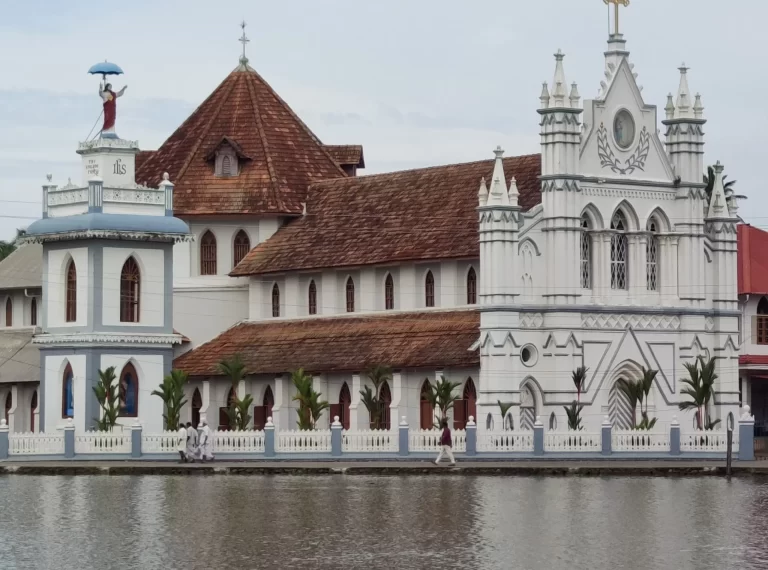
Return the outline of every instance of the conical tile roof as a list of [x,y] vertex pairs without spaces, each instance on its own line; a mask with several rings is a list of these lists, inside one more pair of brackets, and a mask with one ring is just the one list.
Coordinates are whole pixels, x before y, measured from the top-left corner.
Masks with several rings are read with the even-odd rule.
[[[310,183],[347,176],[317,137],[254,69],[245,63],[234,70],[157,151],[141,154],[137,163],[136,182],[156,186],[166,171],[174,185],[174,215],[281,214],[300,214]],[[233,147],[239,158],[239,173],[235,176],[215,176],[213,156],[217,147],[223,143]]]

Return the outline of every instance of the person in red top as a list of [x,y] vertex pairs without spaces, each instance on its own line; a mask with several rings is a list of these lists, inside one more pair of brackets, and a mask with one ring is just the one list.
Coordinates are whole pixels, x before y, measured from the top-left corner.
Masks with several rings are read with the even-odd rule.
[[448,426],[448,422],[446,418],[443,418],[441,422],[442,432],[440,441],[441,449],[439,454],[435,462],[436,466],[440,462],[444,455],[446,455],[450,461],[450,465],[455,466],[456,462],[452,450],[452,441],[450,428]]

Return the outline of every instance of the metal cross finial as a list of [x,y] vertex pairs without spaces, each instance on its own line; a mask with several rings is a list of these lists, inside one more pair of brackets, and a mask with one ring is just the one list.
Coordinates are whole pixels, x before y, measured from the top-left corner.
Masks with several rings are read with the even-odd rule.
[[239,62],[242,64],[248,64],[248,59],[246,56],[246,44],[250,42],[245,33],[246,22],[242,20],[241,27],[243,31],[241,38],[239,40],[243,46],[243,52]]
[[619,6],[622,5],[626,7],[630,5],[630,0],[603,0],[606,5],[615,4],[615,30],[614,32],[617,36],[619,33]]

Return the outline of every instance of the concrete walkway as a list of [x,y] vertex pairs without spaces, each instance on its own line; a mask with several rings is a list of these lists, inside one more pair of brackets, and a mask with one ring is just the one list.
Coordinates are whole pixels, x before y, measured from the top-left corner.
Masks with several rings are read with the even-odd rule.
[[[227,461],[189,464],[167,461],[55,461],[3,462],[0,466],[0,475],[14,474],[21,475],[314,475],[342,474],[347,475],[507,475],[531,476],[536,475],[565,476],[569,475],[586,476],[617,475],[622,476],[725,476],[725,461],[682,460],[668,461],[660,460],[634,461],[472,461],[466,460],[452,467],[446,463],[439,466],[427,461],[316,461],[273,461],[243,462]],[[733,466],[733,475],[768,474],[768,461],[735,462]]]

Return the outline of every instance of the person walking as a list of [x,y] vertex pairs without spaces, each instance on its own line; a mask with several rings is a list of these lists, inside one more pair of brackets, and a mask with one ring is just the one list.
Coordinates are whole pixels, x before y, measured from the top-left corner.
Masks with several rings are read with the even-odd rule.
[[200,445],[199,444],[202,462],[211,461],[214,459],[213,452],[213,444],[211,431],[207,423],[207,421],[203,420],[199,433]]
[[197,454],[198,436],[198,432],[193,426],[191,422],[187,422],[187,431],[188,435],[187,440],[187,446],[186,455],[188,461],[194,462],[195,458]]
[[451,466],[455,466],[456,462],[452,450],[452,440],[450,428],[448,426],[448,420],[444,417],[441,421],[442,432],[440,440],[441,449],[435,463],[438,466],[444,455],[447,455]]
[[180,456],[181,462],[187,462],[186,451],[187,448],[188,432],[186,428],[183,423],[181,423],[177,433],[178,441],[177,446],[177,450]]

